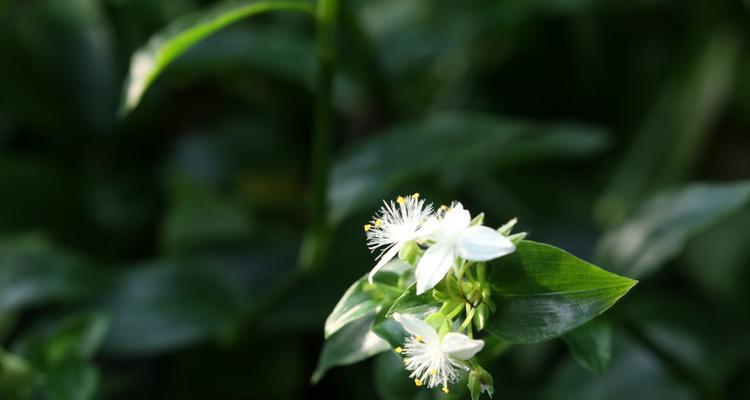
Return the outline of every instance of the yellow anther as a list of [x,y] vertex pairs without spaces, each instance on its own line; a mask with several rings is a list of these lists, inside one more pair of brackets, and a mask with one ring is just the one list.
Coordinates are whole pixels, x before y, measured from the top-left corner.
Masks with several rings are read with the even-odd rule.
[[443,387],[442,390],[446,395],[447,393],[448,395],[449,391],[448,387]]
[[447,210],[448,208],[449,207],[445,205],[441,205],[440,208],[440,210]]
[[411,360],[408,358],[404,358],[403,363],[404,361],[404,365],[408,365]]
[[435,369],[431,369],[431,371],[430,371],[433,376],[437,375],[437,370]]
[[406,201],[404,197],[400,196],[398,196],[396,202],[401,205],[403,205]]
[[415,339],[416,341],[422,343],[420,342],[424,342],[424,337],[422,336],[416,336]]
[[376,219],[374,225],[377,227],[381,226],[383,222],[381,219]]
[[397,347],[396,349],[395,347],[395,352],[398,353],[402,353],[403,349],[401,347]]
[[414,380],[415,385],[418,387],[422,386],[423,384],[423,382],[419,379],[418,378]]
[[372,226],[369,224],[365,224],[364,227],[364,231],[366,232],[370,230]]
[[419,193],[415,193],[411,196],[415,199],[418,199],[420,195]]

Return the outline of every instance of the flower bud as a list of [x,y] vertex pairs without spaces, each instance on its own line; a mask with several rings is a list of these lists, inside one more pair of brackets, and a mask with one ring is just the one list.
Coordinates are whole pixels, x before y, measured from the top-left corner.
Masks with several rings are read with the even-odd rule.
[[476,309],[476,311],[473,317],[473,324],[477,331],[482,331],[485,326],[489,316],[489,309],[486,304],[482,303]]
[[410,265],[415,265],[417,257],[419,253],[420,249],[418,244],[414,241],[409,241],[400,249],[399,254],[399,258]]
[[478,365],[474,365],[474,366],[469,374],[468,381],[468,386],[472,400],[478,400],[482,393],[487,393],[491,398],[494,392],[493,379],[489,373]]

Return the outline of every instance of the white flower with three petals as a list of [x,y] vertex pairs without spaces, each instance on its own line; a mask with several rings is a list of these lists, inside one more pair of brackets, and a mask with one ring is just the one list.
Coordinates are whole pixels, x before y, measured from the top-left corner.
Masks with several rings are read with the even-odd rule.
[[459,203],[454,203],[452,207],[446,210],[441,217],[431,217],[419,231],[430,245],[418,263],[416,268],[415,275],[417,283],[417,295],[421,294],[432,288],[442,280],[451,268],[458,257],[470,261],[488,261],[516,251],[512,241],[495,230],[485,226],[479,225],[470,226],[471,220],[470,213]]
[[425,385],[429,388],[441,386],[444,392],[448,393],[448,384],[455,383],[459,378],[460,370],[469,371],[467,361],[484,347],[484,342],[480,340],[474,340],[463,334],[453,332],[449,332],[441,336],[432,326],[413,316],[396,313],[393,316],[411,336],[407,338],[403,348],[397,348],[396,351],[403,354],[406,369],[411,371],[410,378],[413,378],[416,385],[421,386]]

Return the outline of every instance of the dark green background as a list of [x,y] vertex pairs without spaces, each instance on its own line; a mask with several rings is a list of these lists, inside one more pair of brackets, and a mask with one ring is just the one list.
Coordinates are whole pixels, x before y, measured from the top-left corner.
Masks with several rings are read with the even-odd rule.
[[[257,399],[374,398],[392,396],[409,383],[387,357],[331,371],[317,386],[308,385],[322,342],[324,320],[346,287],[374,265],[361,228],[383,198],[416,191],[437,204],[460,200],[473,212],[485,211],[488,225],[498,226],[516,215],[531,239],[551,243],[590,261],[601,234],[626,219],[651,194],[694,181],[729,182],[750,178],[750,10],[741,1],[551,0],[349,0],[342,11],[335,96],[336,128],[331,193],[331,248],[323,268],[285,285],[296,264],[306,220],[314,75],[314,27],[304,16],[273,14],[238,23],[198,45],[166,70],[133,113],[121,120],[116,114],[131,54],[170,21],[212,5],[208,0],[0,0],[0,334],[2,348],[26,359],[36,373],[17,387],[6,370],[0,378],[0,397],[16,399],[18,387],[34,387],[36,398],[87,399],[78,392],[89,381],[96,399]],[[611,367],[598,378],[576,364],[561,341],[516,347],[486,367],[495,375],[497,399],[659,399],[744,398],[750,396],[749,246],[750,207],[745,206],[694,234],[680,253],[649,275],[609,313],[616,329]],[[89,327],[91,348],[75,321]]]

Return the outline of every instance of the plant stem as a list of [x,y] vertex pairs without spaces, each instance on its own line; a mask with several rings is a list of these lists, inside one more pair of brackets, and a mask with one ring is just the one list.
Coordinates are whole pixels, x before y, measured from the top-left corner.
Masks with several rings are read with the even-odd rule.
[[332,105],[333,79],[335,69],[336,47],[336,33],[338,0],[318,0],[315,15],[317,29],[316,44],[315,48],[318,61],[315,90],[315,103],[314,120],[310,162],[311,180],[310,198],[308,205],[308,227],[300,257],[300,268],[304,271],[312,271],[322,267],[329,241],[328,210],[327,201],[328,179],[330,152],[334,126]]

